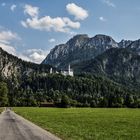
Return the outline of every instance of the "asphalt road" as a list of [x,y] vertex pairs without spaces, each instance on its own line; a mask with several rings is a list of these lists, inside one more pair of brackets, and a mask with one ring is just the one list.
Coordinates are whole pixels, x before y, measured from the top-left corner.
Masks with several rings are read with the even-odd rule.
[[61,140],[52,134],[46,131],[32,123],[26,120],[20,116],[16,114],[12,111],[8,109],[9,110],[4,111],[0,116],[0,140]]

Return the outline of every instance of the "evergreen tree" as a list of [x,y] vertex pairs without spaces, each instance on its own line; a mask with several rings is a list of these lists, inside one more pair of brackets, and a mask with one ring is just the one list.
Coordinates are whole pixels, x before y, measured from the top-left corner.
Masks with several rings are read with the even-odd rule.
[[8,105],[8,91],[7,84],[3,82],[0,82],[0,106],[4,106]]

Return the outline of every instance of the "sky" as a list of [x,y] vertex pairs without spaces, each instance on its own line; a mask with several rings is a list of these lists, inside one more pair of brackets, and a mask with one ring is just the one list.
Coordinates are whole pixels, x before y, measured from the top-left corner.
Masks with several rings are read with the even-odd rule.
[[140,0],[78,0],[0,0],[0,46],[5,50],[11,54],[15,55],[25,60],[37,63],[41,63],[42,61],[47,55],[52,48],[56,45],[64,43],[68,41],[72,37],[77,34],[88,34],[89,37],[93,37],[97,34],[103,34],[108,35],[112,37],[118,42],[123,39],[130,40],[135,40],[140,38],[140,31],[139,27],[140,23]]

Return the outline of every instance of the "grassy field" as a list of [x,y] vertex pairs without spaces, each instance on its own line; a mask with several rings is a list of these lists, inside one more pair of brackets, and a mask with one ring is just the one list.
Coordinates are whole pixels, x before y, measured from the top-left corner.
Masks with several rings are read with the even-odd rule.
[[14,108],[15,112],[16,112],[31,121],[45,129],[57,135],[63,139],[68,140],[140,140],[140,110],[138,109],[102,109],[80,108],[60,109],[58,108]]

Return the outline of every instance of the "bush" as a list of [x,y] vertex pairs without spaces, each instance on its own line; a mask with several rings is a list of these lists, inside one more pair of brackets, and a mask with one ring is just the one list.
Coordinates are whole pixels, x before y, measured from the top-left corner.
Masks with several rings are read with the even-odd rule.
[[70,107],[70,101],[67,95],[62,95],[61,103],[61,107],[66,108]]

